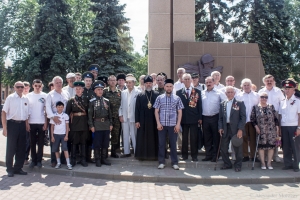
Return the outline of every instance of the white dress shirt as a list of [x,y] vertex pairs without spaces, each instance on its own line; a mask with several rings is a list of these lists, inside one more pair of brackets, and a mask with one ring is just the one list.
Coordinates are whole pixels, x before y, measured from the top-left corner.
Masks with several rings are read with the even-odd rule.
[[6,119],[9,120],[24,121],[28,119],[29,109],[29,103],[28,98],[24,95],[23,94],[21,98],[15,91],[14,93],[10,94],[6,99],[2,110],[5,111],[6,115]]
[[178,81],[174,83],[173,94],[176,94],[177,91],[185,87],[184,83],[180,82],[180,80],[178,80]]
[[242,101],[244,102],[246,109],[246,122],[250,122],[250,118],[253,106],[258,105],[260,97],[261,96],[257,93],[252,91],[250,93],[242,92],[239,93],[236,97],[237,100]]
[[215,88],[219,90],[225,87],[223,84],[219,83],[218,85],[214,85],[214,89]]
[[68,91],[69,95],[69,98],[71,98],[75,97],[76,92],[75,91],[75,87],[73,87],[73,88],[68,85],[64,87],[61,89]]
[[267,103],[273,105],[276,111],[278,112],[279,110],[280,102],[285,99],[285,98],[282,92],[279,88],[275,87],[274,87],[270,90],[269,90],[265,87],[258,91],[259,94],[263,92],[266,92],[268,94],[268,98]]
[[281,125],[284,126],[298,126],[298,115],[300,112],[300,100],[293,95],[292,96],[289,100],[287,98],[281,101],[280,104],[279,110],[279,114],[282,115],[281,121]]
[[227,101],[226,109],[227,119],[227,123],[230,123],[230,116],[233,100],[233,99]]
[[221,100],[222,102],[221,95],[220,91],[214,88],[213,90],[209,91],[205,90],[200,93],[202,93],[201,98],[202,96],[202,114],[205,116],[211,116],[215,115],[219,113],[220,106]]
[[53,90],[49,92],[46,99],[46,109],[47,117],[50,118],[54,117],[54,114],[57,112],[56,105],[57,102],[60,101],[64,103],[64,108],[63,112],[65,112],[67,103],[69,99],[70,99],[69,94],[66,90],[62,90],[61,93],[59,93],[54,90]]

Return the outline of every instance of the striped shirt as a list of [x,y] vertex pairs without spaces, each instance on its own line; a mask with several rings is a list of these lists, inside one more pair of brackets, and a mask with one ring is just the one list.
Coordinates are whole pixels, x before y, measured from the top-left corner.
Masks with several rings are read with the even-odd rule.
[[169,96],[166,95],[166,92],[165,94],[159,95],[156,100],[153,107],[156,109],[159,109],[159,114],[160,122],[162,126],[175,126],[177,123],[177,110],[181,110],[185,108],[184,107],[180,98],[176,95],[172,94]]

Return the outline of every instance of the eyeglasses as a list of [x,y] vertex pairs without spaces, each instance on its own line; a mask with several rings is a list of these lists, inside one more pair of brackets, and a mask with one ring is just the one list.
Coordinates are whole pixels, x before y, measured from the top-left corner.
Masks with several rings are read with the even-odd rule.
[[268,96],[260,96],[260,98],[264,99],[268,99]]
[[24,86],[15,86],[17,89],[21,89],[19,88],[24,89]]

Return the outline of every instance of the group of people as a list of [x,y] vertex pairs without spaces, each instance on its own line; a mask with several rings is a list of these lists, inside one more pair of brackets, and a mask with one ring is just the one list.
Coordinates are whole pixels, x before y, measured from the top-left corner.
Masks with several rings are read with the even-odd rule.
[[[29,164],[29,168],[42,167],[45,131],[49,130],[51,154],[51,165],[58,169],[65,163],[70,170],[77,164],[87,167],[89,163],[94,163],[98,167],[111,164],[108,160],[108,150],[110,145],[110,157],[115,158],[131,157],[131,146],[135,157],[139,160],[158,160],[158,169],[163,169],[165,165],[165,159],[169,158],[169,149],[173,169],[179,170],[177,148],[181,150],[182,155],[179,160],[187,160],[190,154],[192,162],[198,162],[198,151],[205,150],[205,157],[202,161],[216,162],[221,155],[224,164],[222,170],[234,168],[235,172],[241,172],[242,163],[250,160],[261,162],[261,169],[273,169],[271,161],[280,161],[278,154],[278,146],[282,145],[284,158],[284,170],[291,169],[299,172],[300,150],[300,100],[297,96],[297,82],[291,78],[281,82],[283,91],[275,86],[275,81],[273,75],[267,75],[262,79],[265,85],[257,92],[250,79],[244,78],[241,83],[241,89],[235,88],[235,80],[233,76],[227,76],[225,80],[225,86],[220,83],[221,75],[218,71],[212,72],[211,76],[205,77],[205,84],[199,83],[199,75],[185,73],[185,69],[180,67],[177,71],[178,81],[175,82],[162,72],[157,74],[144,75],[139,78],[139,85],[136,86],[137,81],[133,74],[120,74],[107,77],[98,77],[99,66],[93,63],[85,73],[68,73],[66,77],[68,85],[63,88],[63,79],[59,76],[54,77],[49,85],[50,93],[43,93],[43,82],[36,78],[32,83],[33,91],[29,93],[30,83],[18,81],[14,85],[15,92],[7,97],[2,112],[3,135],[7,137],[6,163],[8,176],[11,177],[15,174],[27,175],[22,169],[24,164]],[[123,149],[122,154],[116,153],[122,143]],[[28,162],[30,151],[31,163]],[[257,150],[260,156],[255,157]],[[231,149],[231,161],[229,149]]]

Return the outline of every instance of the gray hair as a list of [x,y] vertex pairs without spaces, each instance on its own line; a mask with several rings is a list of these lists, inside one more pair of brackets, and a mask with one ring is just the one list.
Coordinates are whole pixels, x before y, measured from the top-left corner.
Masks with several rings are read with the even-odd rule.
[[244,83],[249,83],[252,87],[252,81],[248,78],[246,78],[242,80],[241,83],[241,87],[242,87]]
[[233,90],[235,94],[235,90],[234,87],[230,86],[226,86],[225,91],[228,92],[228,90]]
[[186,70],[184,69],[186,68],[178,68],[177,70],[177,74],[179,71],[183,71],[184,74]]
[[227,80],[229,78],[233,78],[235,81],[235,79],[232,75],[228,75],[230,76],[227,76],[225,80]]
[[54,83],[56,79],[60,79],[63,83],[63,79],[59,76],[55,76],[52,80],[53,84]]
[[214,78],[211,76],[209,76],[205,78],[205,82],[209,79],[211,79],[214,83]]
[[221,73],[218,71],[213,71],[211,74],[211,76],[213,76],[217,74],[220,76],[221,76]]
[[182,77],[182,79],[183,79],[188,76],[191,80],[192,79],[190,74],[188,73],[184,73]]

